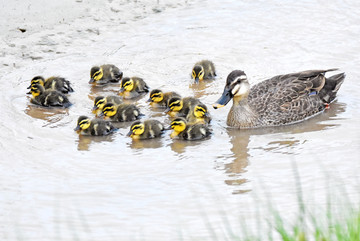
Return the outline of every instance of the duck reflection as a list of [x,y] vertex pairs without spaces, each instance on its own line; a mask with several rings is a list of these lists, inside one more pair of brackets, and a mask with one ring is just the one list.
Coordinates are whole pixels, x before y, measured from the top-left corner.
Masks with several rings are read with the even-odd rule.
[[69,114],[69,110],[66,108],[58,108],[48,107],[36,106],[28,103],[24,111],[26,114],[34,118],[44,120],[48,122],[43,126],[45,126],[50,125],[58,122],[64,118],[64,116],[70,115]]
[[154,149],[159,148],[163,146],[162,138],[160,137],[158,138],[157,138],[146,140],[132,140],[130,147],[134,149],[143,149],[152,148]]
[[193,92],[193,96],[196,98],[200,98],[207,95],[209,95],[212,94],[207,91],[205,91],[211,89],[214,87],[210,87],[213,85],[213,80],[205,80],[198,83],[191,83],[189,86],[189,87]]
[[97,143],[107,142],[111,142],[115,140],[115,135],[113,134],[106,136],[89,136],[79,135],[79,137],[77,141],[77,149],[80,151],[88,151],[91,145]]
[[249,153],[250,150],[248,146],[250,141],[253,136],[261,135],[283,133],[287,136],[277,140],[271,140],[266,145],[255,148],[266,152],[279,153],[291,155],[295,154],[294,148],[304,142],[302,142],[294,136],[288,136],[294,134],[321,131],[338,126],[340,124],[329,122],[329,120],[336,120],[338,115],[345,112],[346,104],[342,103],[334,102],[330,105],[330,109],[325,110],[324,112],[314,117],[299,123],[285,126],[261,128],[257,129],[246,129],[242,130],[230,128],[227,128],[227,133],[230,138],[230,142],[232,146],[230,149],[233,154],[233,161],[230,163],[224,164],[228,179],[224,180],[226,184],[238,187],[238,188],[233,191],[233,194],[240,194],[251,190],[243,189],[239,187],[249,181],[241,175],[245,173],[251,157]]

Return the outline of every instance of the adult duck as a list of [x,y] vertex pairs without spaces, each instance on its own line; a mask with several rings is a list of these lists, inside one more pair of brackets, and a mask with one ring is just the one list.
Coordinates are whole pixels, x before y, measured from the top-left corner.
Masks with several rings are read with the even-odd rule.
[[241,128],[253,128],[269,126],[276,126],[289,124],[301,121],[321,112],[334,100],[339,89],[346,75],[342,73],[326,78],[324,73],[338,69],[330,69],[326,70],[309,70],[291,74],[279,75],[263,81],[255,85],[251,89],[246,75],[244,71],[238,70],[234,70],[228,75],[223,93],[213,106],[216,109],[224,106],[233,98],[233,105],[230,110],[227,119],[227,125],[232,127]]

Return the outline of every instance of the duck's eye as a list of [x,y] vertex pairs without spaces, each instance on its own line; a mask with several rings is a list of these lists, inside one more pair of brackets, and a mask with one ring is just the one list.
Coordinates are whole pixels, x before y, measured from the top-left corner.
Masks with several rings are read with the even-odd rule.
[[104,100],[100,100],[94,105],[98,106],[102,104],[104,104]]
[[192,76],[195,77],[196,75],[195,71],[193,69],[192,74]]
[[125,82],[123,85],[123,87],[129,86],[130,84],[130,82]]
[[162,96],[159,94],[154,94],[150,97],[153,98],[158,98]]

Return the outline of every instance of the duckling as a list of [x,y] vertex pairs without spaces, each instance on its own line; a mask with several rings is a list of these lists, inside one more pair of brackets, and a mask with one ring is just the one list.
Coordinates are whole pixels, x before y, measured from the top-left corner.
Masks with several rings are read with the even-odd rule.
[[110,64],[104,64],[106,65],[96,66],[92,67],[90,71],[90,79],[89,83],[98,85],[102,85],[110,83],[115,83],[119,82],[122,78],[123,74],[120,70],[119,68],[114,65]]
[[163,92],[159,89],[155,89],[150,92],[150,96],[148,100],[147,101],[148,103],[149,101],[152,106],[163,107],[168,107],[168,100],[172,98],[173,97],[181,97],[178,93],[174,92]]
[[121,86],[119,95],[123,96],[123,98],[128,99],[135,98],[139,96],[144,93],[149,92],[149,88],[143,79],[138,77],[133,77],[129,78],[127,77],[121,81],[120,88]]
[[[50,77],[45,80],[44,77],[40,76],[35,76],[31,81],[30,86],[27,87],[27,89],[30,89],[32,85],[39,84],[43,86],[46,89],[56,90],[65,94],[69,93],[67,92],[72,92],[74,91],[71,86],[69,81],[64,78],[60,77]],[[27,93],[30,94],[30,91]]]
[[109,118],[113,121],[124,122],[133,121],[139,119],[141,115],[140,110],[133,104],[128,104],[124,103],[117,105],[112,103],[108,103],[104,105],[101,116],[105,116],[105,118]]
[[71,104],[66,96],[62,93],[58,91],[49,89],[45,90],[43,86],[39,84],[35,84],[31,86],[31,90],[30,91],[32,95],[31,103],[38,105],[49,107],[52,106],[60,107],[64,107],[66,108],[70,106]]
[[164,130],[164,126],[161,122],[157,120],[150,119],[148,120],[143,121],[145,122],[137,121],[133,122],[127,135],[128,136],[132,137],[134,139],[152,139],[158,137],[162,134]]
[[87,116],[80,116],[78,119],[76,128],[73,130],[75,131],[79,134],[85,135],[100,136],[107,135],[111,133],[117,129],[108,121],[107,121],[100,119],[94,119],[90,120]]
[[197,123],[209,124],[211,120],[211,118],[207,108],[205,104],[200,103],[200,104],[195,105],[189,112],[186,117],[186,121],[190,124]]
[[94,101],[94,105],[92,109],[92,112],[97,116],[101,113],[103,108],[105,104],[109,103],[113,103],[117,105],[121,104],[123,102],[121,97],[117,96],[105,96],[107,97],[101,96],[97,96]]
[[197,99],[193,97],[187,97],[183,98],[179,97],[172,97],[168,102],[168,107],[165,111],[165,113],[169,114],[172,117],[186,117],[190,110],[191,109],[197,104],[201,104],[200,100]]
[[258,83],[251,88],[244,70],[235,70],[230,73],[227,78],[225,87],[222,95],[213,106],[216,109],[224,106],[233,98],[233,104],[228,114],[227,121],[228,126],[240,128],[253,128],[269,126],[276,126],[294,123],[301,121],[323,111],[334,98],[345,78],[345,74],[343,73],[326,78],[324,73],[338,69],[330,69],[326,70],[311,70],[276,76]]
[[216,76],[215,67],[213,63],[211,61],[207,60],[203,60],[201,61],[196,63],[193,68],[192,71],[192,77],[195,81],[197,84],[199,81],[200,80],[201,81],[205,79],[209,79],[214,77]]
[[171,123],[171,129],[173,129],[173,131],[170,136],[172,138],[178,137],[178,138],[186,140],[199,140],[204,138],[210,135],[213,132],[204,124],[198,123],[192,124],[188,124],[184,118],[180,117],[174,119]]

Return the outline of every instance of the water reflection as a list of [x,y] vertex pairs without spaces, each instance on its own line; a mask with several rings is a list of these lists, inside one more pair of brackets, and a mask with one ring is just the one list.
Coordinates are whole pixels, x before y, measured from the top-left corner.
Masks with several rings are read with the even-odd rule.
[[89,136],[79,135],[79,137],[77,141],[76,139],[77,145],[77,149],[80,151],[88,151],[91,145],[94,143],[110,142],[114,141],[115,137],[115,133],[112,134],[107,136]]
[[131,148],[136,149],[153,148],[159,148],[163,146],[162,137],[157,138],[148,140],[132,140],[132,143],[130,145]]
[[191,83],[189,86],[189,87],[193,92],[193,96],[196,98],[200,98],[206,95],[209,95],[209,88],[210,90],[214,80],[203,80],[205,81],[201,81],[198,83]]
[[340,125],[328,120],[336,120],[337,115],[345,112],[346,106],[344,103],[335,102],[331,104],[330,109],[325,110],[324,112],[314,117],[299,123],[291,125],[276,127],[261,128],[257,129],[241,130],[231,128],[227,128],[227,133],[230,139],[230,142],[232,146],[230,149],[233,154],[233,161],[229,163],[224,164],[225,172],[229,179],[224,180],[226,184],[238,187],[233,192],[233,194],[238,194],[250,191],[249,190],[240,188],[240,186],[248,181],[241,175],[245,173],[251,157],[249,153],[249,143],[252,137],[259,135],[263,135],[283,133],[285,134],[279,139],[272,139],[270,138],[267,144],[263,144],[253,149],[261,150],[265,152],[280,153],[288,155],[297,155],[297,147],[307,140],[302,141],[293,134],[297,134],[310,132],[323,131]]
[[184,153],[187,147],[193,147],[197,146],[201,144],[202,145],[206,145],[206,141],[210,139],[212,137],[210,136],[205,139],[197,141],[189,141],[176,139],[172,140],[172,143],[170,144],[171,150],[179,154],[180,154]]
[[43,126],[48,126],[48,125],[56,123],[63,119],[65,115],[66,116],[69,115],[69,110],[65,108],[56,108],[37,106],[30,103],[28,103],[24,111],[26,114],[34,118],[44,120],[48,122]]

